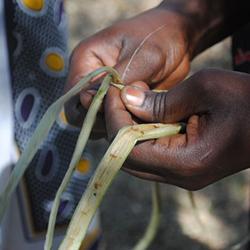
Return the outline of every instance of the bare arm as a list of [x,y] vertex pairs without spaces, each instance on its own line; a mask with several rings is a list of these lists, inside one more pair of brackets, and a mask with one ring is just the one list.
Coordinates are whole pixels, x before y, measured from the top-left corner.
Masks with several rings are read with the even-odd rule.
[[187,33],[191,42],[192,46],[192,55],[193,57],[214,44],[226,37],[232,34],[241,27],[246,24],[250,21],[250,1],[240,0],[167,0],[162,2],[159,6],[159,8],[164,9],[168,11],[173,11],[181,15],[186,17],[190,24],[188,27]]

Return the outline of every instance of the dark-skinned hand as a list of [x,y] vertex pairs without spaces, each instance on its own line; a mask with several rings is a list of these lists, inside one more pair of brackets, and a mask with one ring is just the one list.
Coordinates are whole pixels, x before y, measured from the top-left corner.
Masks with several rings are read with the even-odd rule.
[[128,159],[124,168],[128,172],[141,178],[173,184],[191,190],[197,190],[225,177],[233,174],[249,167],[250,163],[249,151],[250,147],[250,75],[228,71],[216,70],[204,70],[192,76],[166,93],[155,93],[149,90],[147,84],[140,82],[125,87],[122,92],[113,87],[109,90],[105,105],[106,124],[109,137],[113,138],[120,128],[134,123],[131,113],[143,122],[151,122],[174,123],[181,121],[187,121],[186,133],[170,137],[167,137],[141,143],[135,147]]
[[[111,66],[116,68],[123,78],[123,82],[127,84],[140,80],[146,82],[150,88],[166,89],[185,78],[189,70],[190,52],[190,40],[188,36],[191,22],[188,18],[174,12],[157,7],[133,18],[122,21],[106,29],[83,41],[78,45],[72,54],[68,82],[66,90],[71,88],[80,78],[102,66]],[[66,105],[65,109],[69,122],[75,125],[80,125],[84,117],[84,108],[87,109],[95,92],[95,81],[91,90],[81,92],[80,97],[81,104],[79,104],[79,96],[77,96]],[[105,124],[103,121],[97,120],[99,125]],[[133,55],[133,61],[129,62]],[[145,42],[142,41],[147,38]]]

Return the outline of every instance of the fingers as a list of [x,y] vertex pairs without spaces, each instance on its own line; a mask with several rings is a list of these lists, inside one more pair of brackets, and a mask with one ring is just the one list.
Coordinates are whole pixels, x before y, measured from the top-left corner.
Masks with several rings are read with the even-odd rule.
[[173,88],[167,92],[162,92],[158,93],[146,90],[140,86],[135,85],[131,86],[126,86],[122,91],[121,97],[127,108],[131,112],[137,117],[142,120],[150,122],[176,122],[184,120],[191,116],[191,115],[200,114],[207,111],[207,100],[206,96],[207,94],[203,87],[202,83],[200,84],[196,83],[195,77],[194,77],[187,80]]
[[114,87],[110,87],[110,88],[105,99],[105,113],[106,127],[109,141],[110,140],[112,140],[119,130],[121,128],[133,124],[132,116],[127,111],[120,97],[120,90]]
[[154,77],[158,75],[162,68],[165,62],[165,55],[155,46],[145,44],[140,49],[140,41],[135,41],[134,45],[130,44],[131,48],[127,48],[128,44],[123,46],[118,62],[115,67],[120,74],[123,82],[127,84],[138,81],[145,81],[148,85],[152,84]]
[[74,126],[79,127],[81,126],[85,115],[87,111],[84,109],[80,102],[79,95],[77,95],[73,97],[66,103],[65,102],[64,109],[67,120],[68,123]]
[[[182,108],[178,108],[182,101],[186,101],[194,108],[186,110],[191,114],[187,122],[186,134],[183,134],[169,137],[165,137],[155,140],[140,143],[135,146],[126,162],[126,170],[132,174],[141,178],[174,184],[187,189],[194,190],[201,188],[213,181],[215,177],[212,174],[204,178],[211,169],[206,167],[211,163],[216,151],[216,147],[214,150],[210,149],[212,135],[219,135],[218,126],[212,126],[207,122],[206,115],[197,116],[192,114],[196,110],[194,99],[190,98],[183,93],[182,89],[177,91],[181,96],[181,102],[172,94],[173,101],[164,103],[168,105],[175,105],[177,111],[172,111],[171,115],[166,116],[163,120],[180,119],[186,116]],[[105,113],[106,123],[109,139],[113,139],[119,130],[125,126],[134,124],[133,117],[127,110],[120,96],[120,90],[113,87],[109,91],[105,103]],[[132,113],[141,112],[138,116],[142,117],[146,120],[150,120],[150,114],[152,114],[152,110],[150,106],[151,100],[146,108]],[[148,88],[144,83],[140,82],[133,85],[133,88],[140,88],[140,91],[146,91],[146,95],[150,93],[146,98],[153,98],[156,93],[148,92]],[[189,87],[186,91],[190,91]]]
[[105,66],[114,66],[118,57],[120,49],[119,45],[119,41],[114,39],[110,41],[105,40],[105,32],[101,32],[83,41],[76,47],[72,53],[70,63],[70,68],[67,83],[66,90],[70,88],[84,76],[100,67]]
[[[202,169],[202,163],[205,163],[206,157],[209,158],[209,151],[206,143],[201,143],[199,134],[200,122],[199,117],[193,117],[189,119],[187,126],[187,134],[160,138],[160,139],[143,142],[135,146],[126,162],[125,170],[131,174],[140,178],[173,184],[187,189],[194,190],[198,189],[208,184],[208,182],[212,179],[206,178],[205,182],[201,175]],[[107,126],[110,137],[112,140],[118,130],[124,126],[132,124],[132,118],[122,105],[117,101],[110,97],[120,93],[116,89],[112,89],[109,94],[110,94],[108,102],[112,104],[109,114],[106,118]]]
[[[81,78],[85,76],[89,73],[103,66],[114,66],[116,62],[120,49],[118,45],[117,39],[113,39],[113,41],[109,41],[105,40],[106,34],[101,32],[100,34],[95,35],[88,39],[80,43],[74,50],[71,56],[69,73],[68,76],[67,83],[65,87],[65,91],[67,91],[73,87]],[[100,81],[95,81],[98,79],[93,79],[93,83],[92,88],[85,91],[83,91],[72,100],[65,105],[65,110],[66,114],[70,121],[75,122],[72,124],[77,125],[81,124],[86,112],[99,86]],[[78,108],[82,105],[85,109],[85,111],[82,110],[84,109]],[[75,107],[78,107],[77,112],[76,112]]]
[[146,142],[136,145],[129,157],[126,168],[128,172],[138,177],[173,184],[189,190],[196,190],[205,186],[214,181],[218,177],[213,173],[214,169],[212,168],[211,162],[215,154],[217,148],[210,148],[211,142],[207,137],[210,137],[214,130],[207,136],[209,132],[204,132],[201,128],[203,121],[197,116],[193,116],[188,121],[186,134],[169,137],[164,137],[151,142]]
[[249,111],[247,103],[249,103],[248,86],[243,75],[221,71],[208,70],[199,73],[180,84],[166,93],[159,94],[149,91],[145,84],[139,83],[124,88],[122,95],[123,103],[120,98],[119,90],[113,88],[107,97],[107,104],[106,108],[108,131],[113,136],[121,127],[133,124],[134,117],[126,111],[126,108],[139,118],[148,121],[175,122],[186,119],[187,123],[186,134],[167,137],[140,143],[135,146],[126,162],[126,171],[141,178],[170,183],[191,190],[197,190],[249,166],[249,159],[241,153],[248,147],[243,143],[246,139],[246,131],[244,123],[248,116]]
[[[188,74],[190,70],[190,60],[188,56],[185,56],[182,60],[179,65],[177,65],[175,69],[171,72],[168,72],[166,73],[164,79],[159,82],[157,82],[153,88],[165,90],[167,90],[176,85],[180,82],[183,81]],[[166,62],[165,68],[168,68],[169,66]]]

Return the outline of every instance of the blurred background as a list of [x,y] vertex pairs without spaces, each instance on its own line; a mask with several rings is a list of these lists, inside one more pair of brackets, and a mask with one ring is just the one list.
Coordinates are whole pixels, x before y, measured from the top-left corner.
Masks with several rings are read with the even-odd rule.
[[[246,171],[223,180],[200,191],[195,192],[195,197],[197,204],[197,211],[193,210],[186,191],[169,185],[161,185],[163,201],[162,208],[161,226],[157,236],[149,250],[181,250],[187,249],[193,250],[230,249],[231,245],[243,239],[247,232],[249,203],[249,173]],[[133,177],[121,172],[115,180],[103,201],[101,208],[102,226],[107,250],[127,250],[132,248],[144,231],[150,216],[151,203],[150,190],[151,183]],[[111,0],[107,1],[101,0],[73,0],[66,2],[66,8],[68,13],[70,45],[71,50],[83,39],[121,19],[128,18],[157,5],[160,0]],[[192,68],[192,73],[205,67],[231,68],[230,39],[228,39],[208,50],[193,61]],[[202,227],[196,217],[197,212],[203,225]]]

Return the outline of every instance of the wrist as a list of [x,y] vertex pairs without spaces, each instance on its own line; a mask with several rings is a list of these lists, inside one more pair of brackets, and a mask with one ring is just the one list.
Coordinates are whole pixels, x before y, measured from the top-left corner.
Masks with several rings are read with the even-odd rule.
[[[196,31],[193,24],[192,20],[187,16],[182,13],[175,10],[171,8],[165,8],[165,6],[160,5],[148,11],[153,14],[154,19],[159,23],[159,19],[162,26],[166,24],[166,29],[164,29],[164,31],[166,35],[166,39],[169,39],[169,35],[172,34],[172,36],[177,43],[176,45],[180,45],[180,46],[184,45],[187,49],[187,52],[190,58],[194,57],[192,56],[195,46],[195,41]],[[153,18],[152,17],[151,22],[152,24],[153,20]]]
[[203,39],[204,35],[207,34],[208,30],[213,28],[214,26],[218,26],[221,21],[220,18],[216,19],[215,17],[215,13],[210,14],[211,12],[207,9],[208,7],[206,3],[208,1],[194,0],[190,0],[188,1],[184,0],[174,1],[163,1],[157,8],[165,11],[170,12],[177,16],[182,23],[183,31],[187,40],[189,44],[189,50],[190,58],[194,57],[206,47],[203,40],[208,41],[207,39]]
[[241,0],[235,1],[237,0],[166,0],[161,3],[158,7],[164,10],[174,12],[181,16],[185,17],[187,22],[189,23],[188,27],[188,33],[190,37],[191,53],[192,58],[207,48],[211,46],[220,41],[226,37],[231,35],[241,27],[248,23],[250,20],[250,1]]

